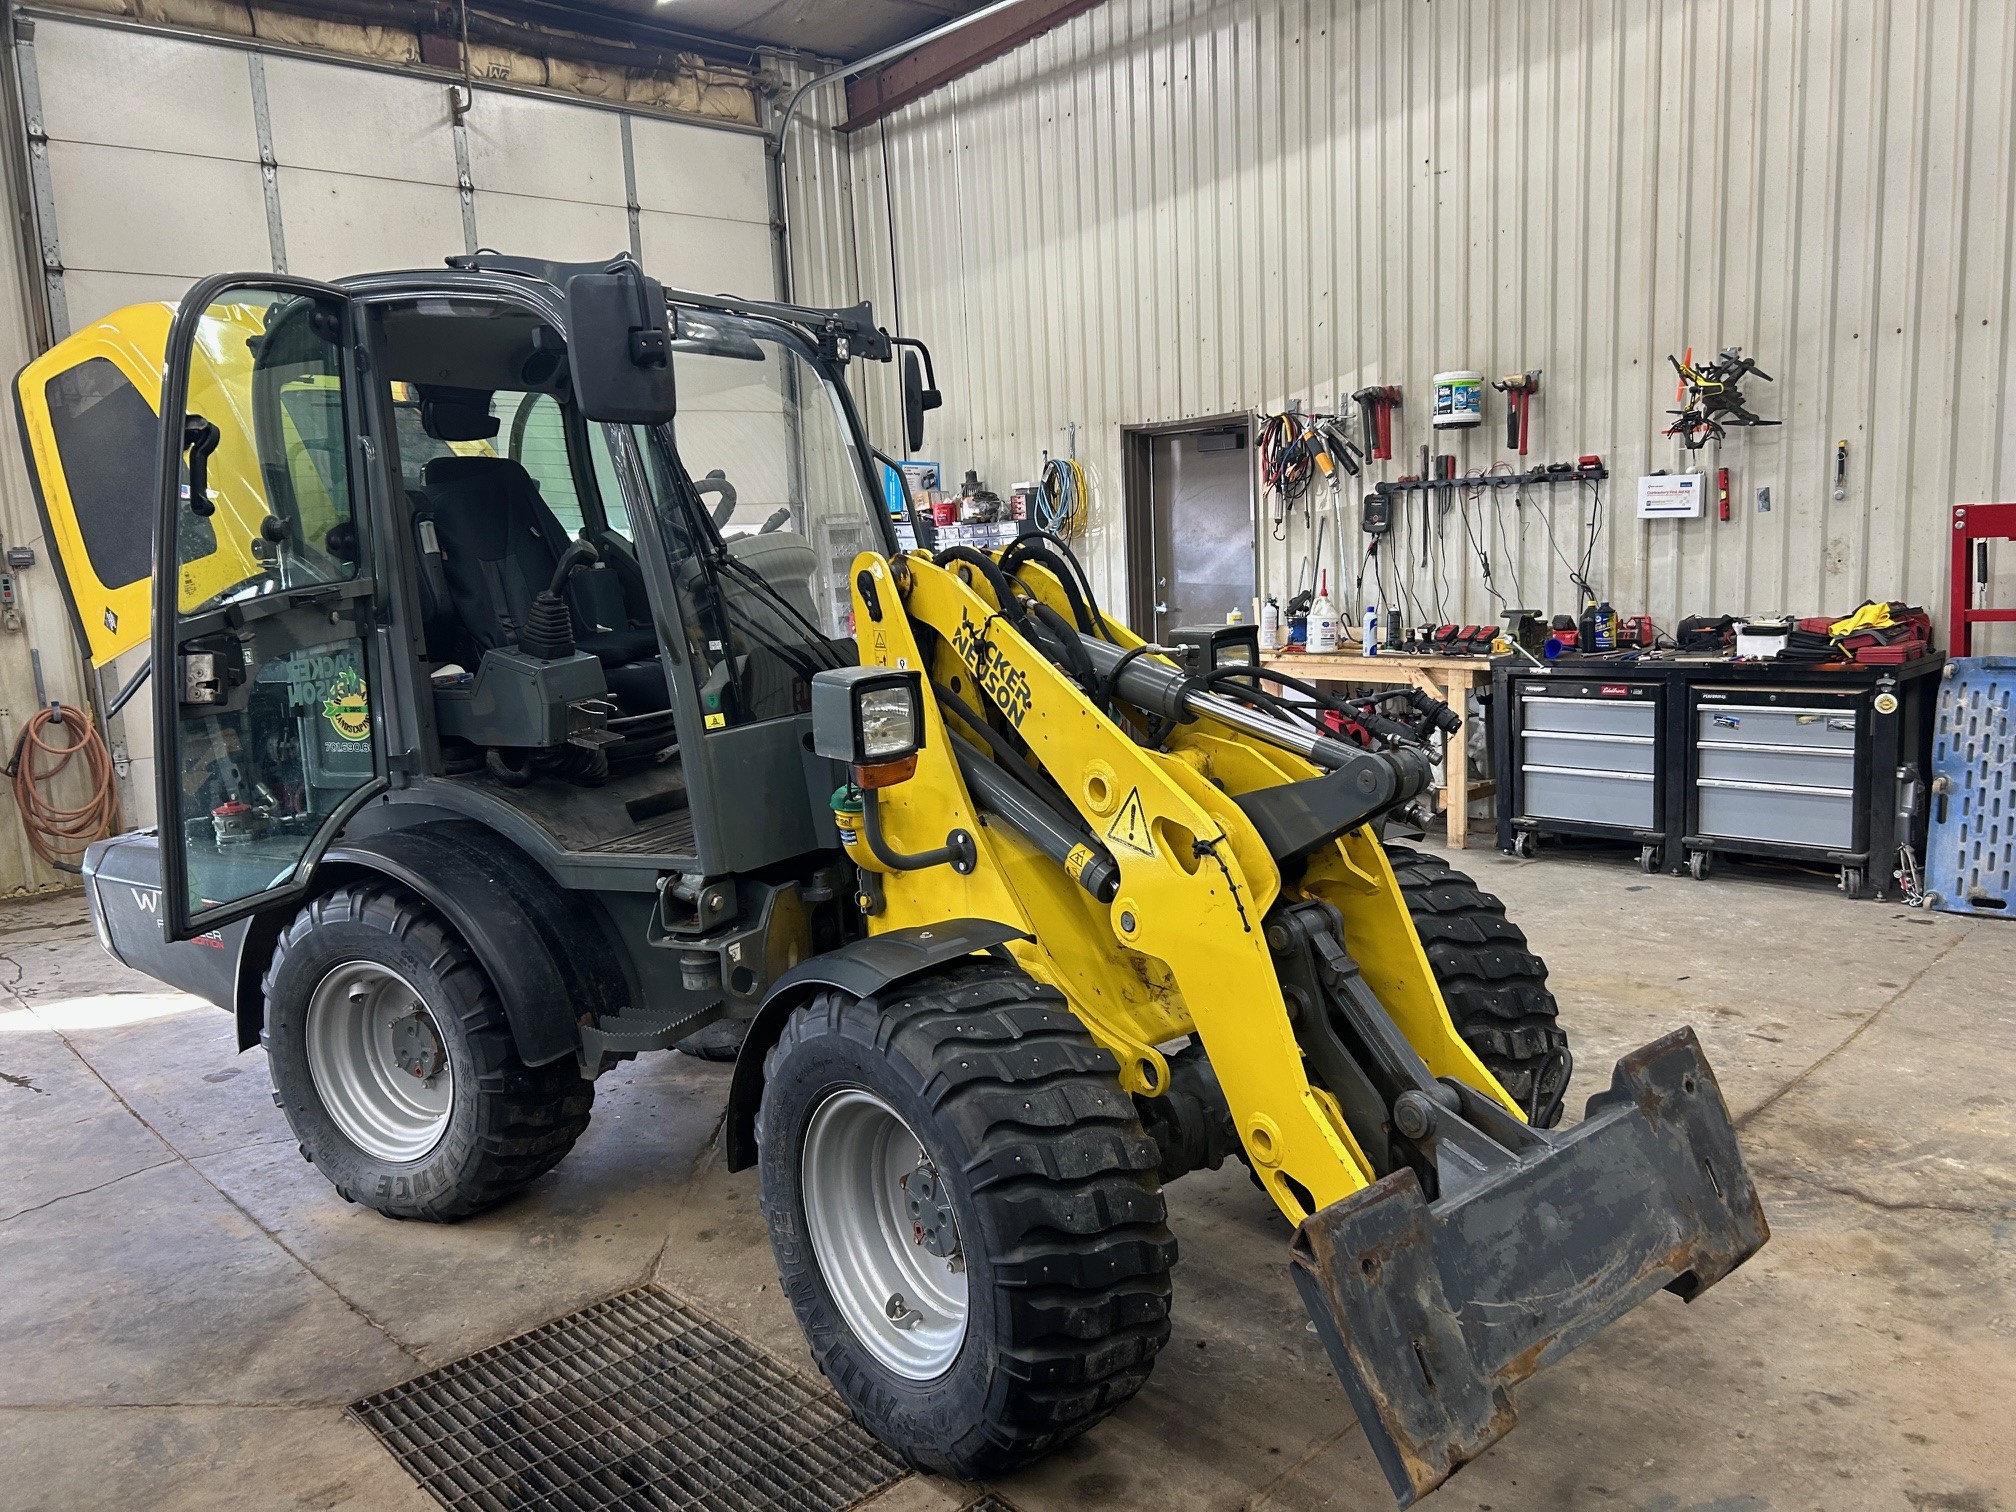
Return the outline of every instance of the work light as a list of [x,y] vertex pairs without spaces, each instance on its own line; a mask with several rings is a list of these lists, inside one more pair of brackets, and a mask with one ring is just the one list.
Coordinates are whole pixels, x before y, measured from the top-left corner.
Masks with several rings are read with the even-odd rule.
[[911,775],[916,754],[924,743],[920,671],[854,667],[822,671],[814,675],[812,689],[813,739],[816,753],[846,763],[855,770],[856,783],[867,788],[885,786]]

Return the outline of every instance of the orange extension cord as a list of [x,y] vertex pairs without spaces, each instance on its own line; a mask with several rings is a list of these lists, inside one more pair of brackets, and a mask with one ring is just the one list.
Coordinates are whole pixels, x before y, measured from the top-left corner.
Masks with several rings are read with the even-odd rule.
[[[81,711],[69,705],[42,707],[26,724],[5,770],[10,779],[31,847],[42,860],[64,871],[79,871],[77,861],[92,842],[116,833],[122,826],[113,762],[101,734]],[[80,757],[88,772],[92,796],[79,807],[61,807],[48,798],[49,787]],[[52,729],[76,734],[67,744],[47,734]]]

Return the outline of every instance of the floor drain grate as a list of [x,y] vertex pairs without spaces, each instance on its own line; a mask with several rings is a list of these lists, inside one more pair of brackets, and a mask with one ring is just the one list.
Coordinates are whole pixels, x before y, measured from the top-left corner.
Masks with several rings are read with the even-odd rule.
[[785,1508],[800,1512],[836,1512],[895,1482],[905,1469],[827,1396],[775,1364],[737,1336],[650,1286],[619,1295],[351,1405],[350,1412],[372,1430],[422,1487],[450,1509],[702,1509],[706,1512]]

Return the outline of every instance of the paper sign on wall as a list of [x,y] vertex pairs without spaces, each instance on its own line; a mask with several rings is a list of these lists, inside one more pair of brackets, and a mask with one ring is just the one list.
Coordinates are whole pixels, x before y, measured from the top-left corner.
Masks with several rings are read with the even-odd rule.
[[1705,474],[1698,472],[1644,476],[1638,480],[1638,517],[1643,518],[1700,518],[1703,512]]

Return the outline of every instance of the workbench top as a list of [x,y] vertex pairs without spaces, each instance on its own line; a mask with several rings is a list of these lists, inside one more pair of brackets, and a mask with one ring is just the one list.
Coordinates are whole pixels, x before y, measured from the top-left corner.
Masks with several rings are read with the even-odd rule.
[[1262,664],[1265,668],[1305,677],[1347,680],[1371,670],[1376,663],[1389,667],[1428,670],[1455,670],[1489,673],[1497,659],[1489,657],[1389,652],[1383,651],[1369,658],[1353,646],[1333,653],[1283,652],[1263,653]]

